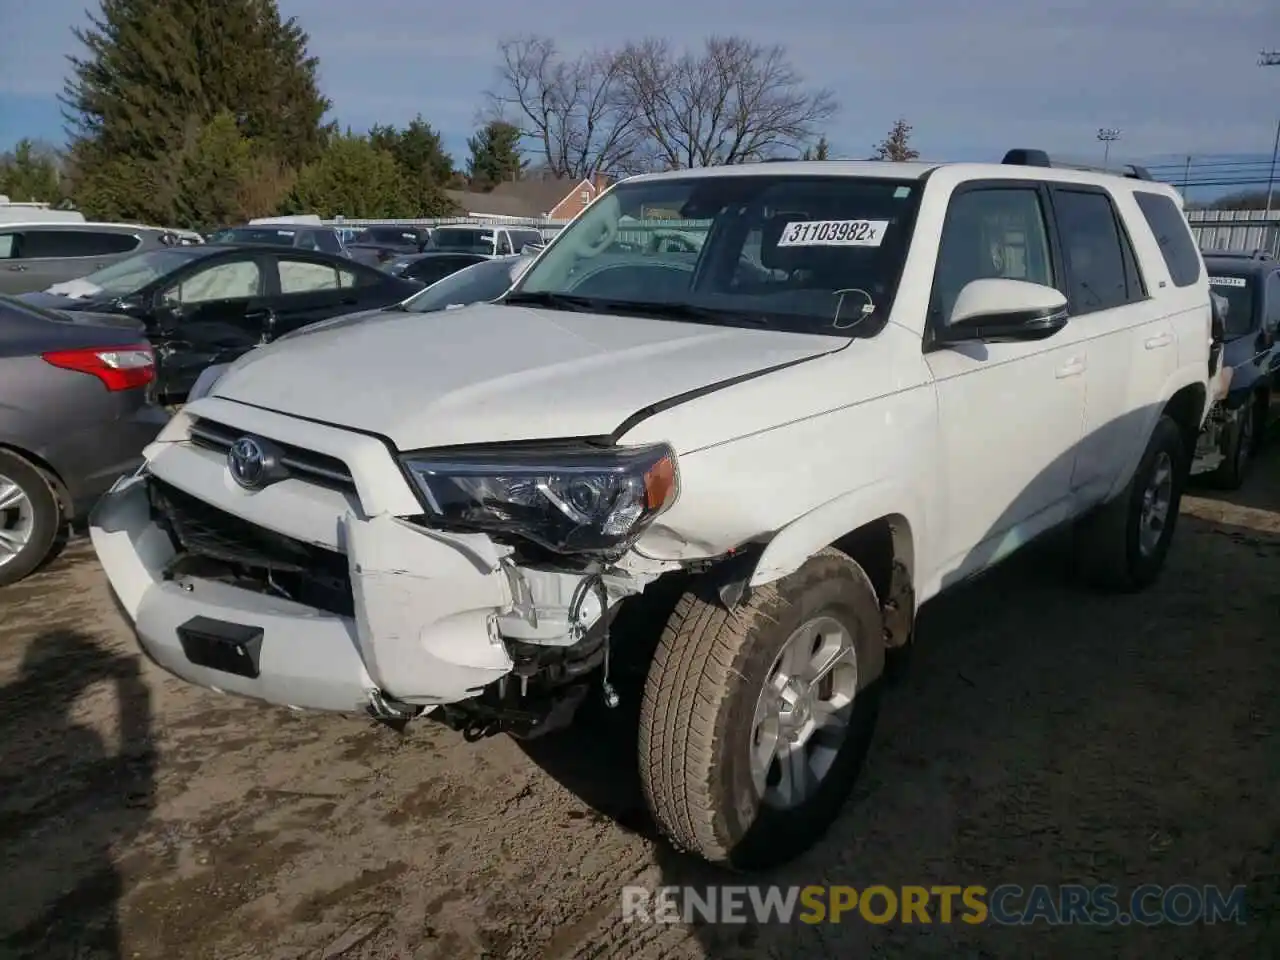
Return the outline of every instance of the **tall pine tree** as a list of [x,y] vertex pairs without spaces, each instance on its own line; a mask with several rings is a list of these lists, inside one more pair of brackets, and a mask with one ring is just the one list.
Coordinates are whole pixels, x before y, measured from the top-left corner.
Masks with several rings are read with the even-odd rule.
[[101,215],[132,216],[178,222],[183,162],[207,135],[206,129],[215,117],[230,115],[240,136],[252,143],[255,152],[277,159],[285,167],[297,168],[319,156],[328,133],[321,120],[331,104],[317,90],[316,59],[307,55],[307,36],[293,18],[282,21],[275,0],[100,0],[100,10],[88,27],[74,30],[85,52],[74,58],[62,98],[72,137],[71,165],[81,206]]
[[499,183],[519,179],[528,163],[520,157],[519,144],[521,135],[518,128],[508,123],[494,120],[488,123],[467,141],[470,152],[467,172],[473,190],[490,190]]

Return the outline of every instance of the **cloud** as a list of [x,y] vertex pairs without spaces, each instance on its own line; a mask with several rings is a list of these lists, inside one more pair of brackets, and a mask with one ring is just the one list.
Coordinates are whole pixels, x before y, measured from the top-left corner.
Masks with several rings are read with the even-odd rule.
[[[412,0],[280,0],[283,13],[297,17],[308,33],[338,120],[360,128],[377,121],[403,123],[420,112],[458,144],[468,131],[494,74],[496,43],[502,37],[534,32],[554,37],[567,52],[614,46],[651,34],[694,43],[712,33],[736,33],[783,44],[811,82],[833,88],[843,108],[829,136],[838,151],[862,156],[899,115],[913,123],[918,147],[929,157],[996,155],[1014,144],[1087,155],[1098,152],[1094,135],[1101,125],[1122,129],[1114,155],[1141,156],[1238,150],[1269,153],[1280,91],[1280,71],[1256,66],[1259,42],[1280,42],[1274,0],[894,0],[779,2],[775,0],[647,0],[639,4],[530,4],[522,0],[427,5]],[[83,0],[0,0],[0,94],[51,95],[59,89],[72,40],[69,27],[83,21]]]

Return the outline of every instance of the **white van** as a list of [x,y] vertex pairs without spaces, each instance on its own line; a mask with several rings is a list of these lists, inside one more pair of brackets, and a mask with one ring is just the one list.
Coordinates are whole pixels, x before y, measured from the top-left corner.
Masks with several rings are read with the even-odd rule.
[[457,224],[440,226],[434,229],[424,251],[464,252],[500,256],[521,253],[526,245],[537,246],[545,242],[541,233],[536,227],[493,226],[482,224]]
[[51,209],[50,204],[45,202],[14,202],[4,195],[0,195],[0,223],[85,223],[85,217],[80,211]]

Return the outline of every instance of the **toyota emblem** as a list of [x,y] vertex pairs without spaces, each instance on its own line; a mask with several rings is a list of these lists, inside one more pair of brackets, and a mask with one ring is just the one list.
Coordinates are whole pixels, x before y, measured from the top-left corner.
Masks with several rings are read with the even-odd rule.
[[251,490],[259,489],[282,478],[279,458],[272,444],[254,437],[246,436],[236,440],[228,450],[227,459],[228,467],[234,481],[243,488]]

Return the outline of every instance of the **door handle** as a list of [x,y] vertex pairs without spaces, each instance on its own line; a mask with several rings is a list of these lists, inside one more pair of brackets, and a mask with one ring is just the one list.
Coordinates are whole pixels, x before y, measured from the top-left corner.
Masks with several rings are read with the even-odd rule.
[[8,267],[8,270],[12,272],[25,272],[29,269],[26,265],[22,265],[12,265]]
[[1055,372],[1056,378],[1063,379],[1081,375],[1086,370],[1087,364],[1085,357],[1073,357],[1061,366]]
[[1162,348],[1169,345],[1173,342],[1173,338],[1172,334],[1166,332],[1149,338],[1144,341],[1144,347],[1148,350],[1152,350]]

